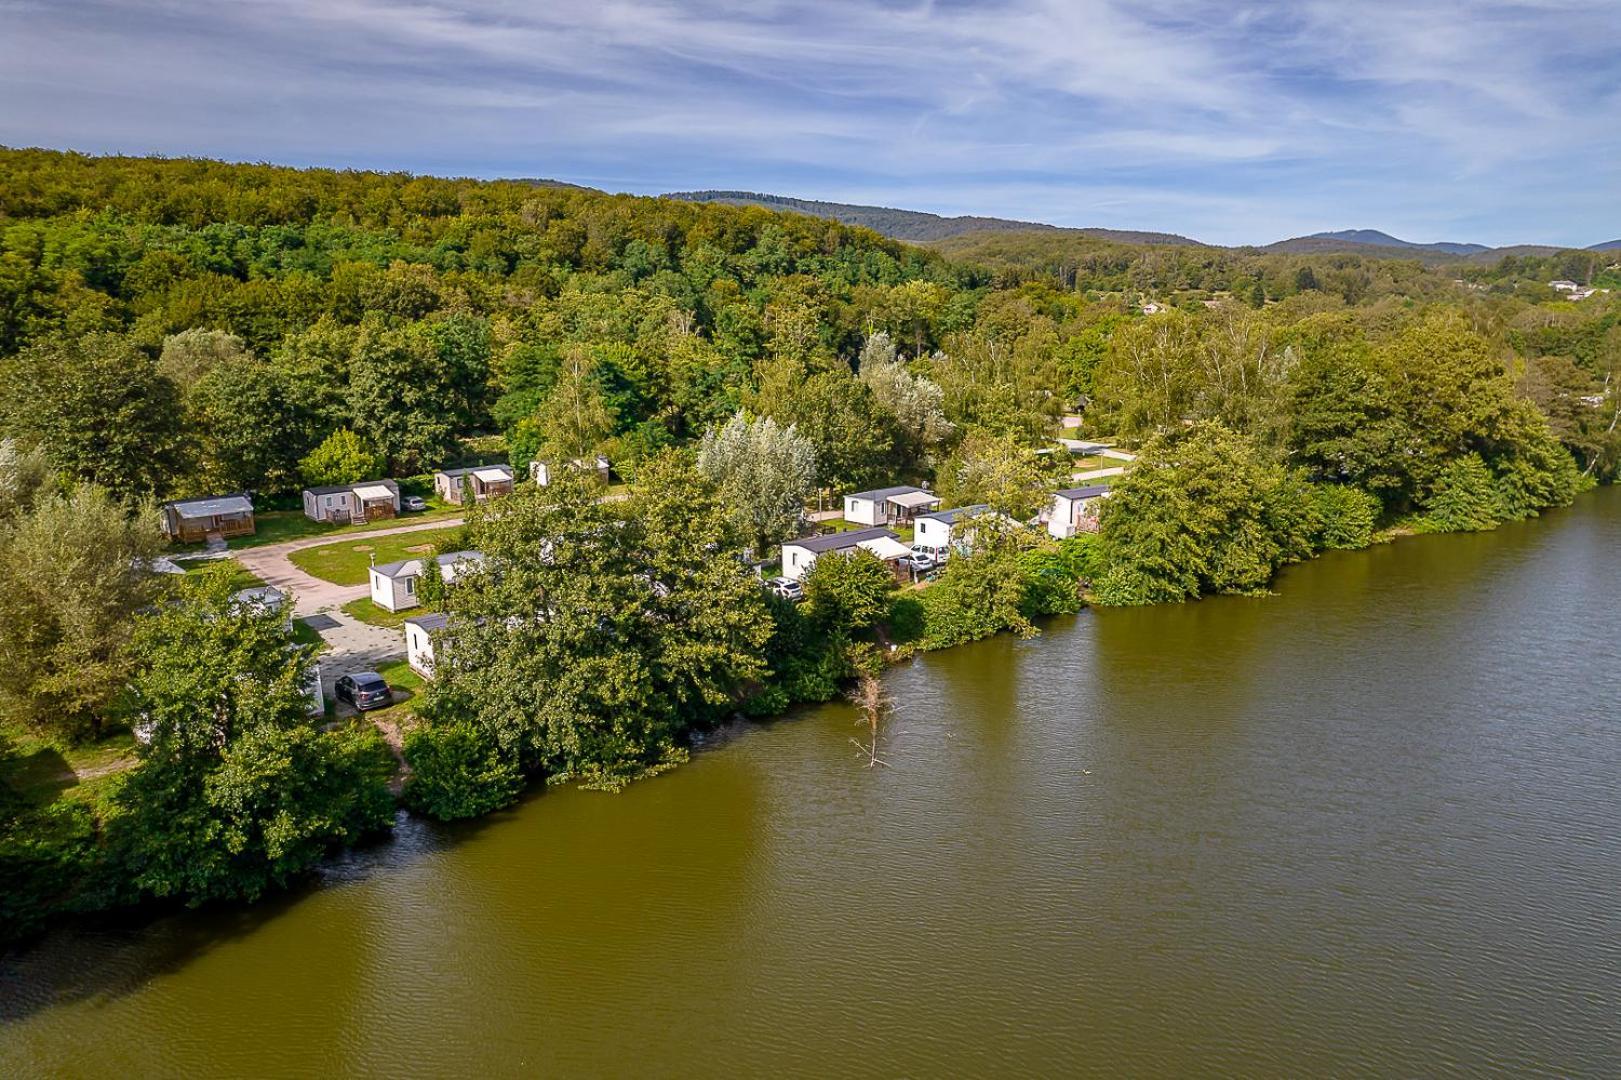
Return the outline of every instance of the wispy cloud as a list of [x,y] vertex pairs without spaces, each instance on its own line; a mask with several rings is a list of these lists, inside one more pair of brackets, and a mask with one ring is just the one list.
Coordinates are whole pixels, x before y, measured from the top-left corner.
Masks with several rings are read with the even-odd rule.
[[0,142],[134,152],[152,151],[489,175],[548,175],[645,192],[697,186],[740,188],[1090,225],[1166,229],[1220,242],[1263,241],[1300,229],[1374,225],[1426,239],[1589,243],[1621,232],[1614,194],[1621,161],[1621,5],[1589,0],[1308,0],[1268,4],[1229,0],[758,0],[51,0],[0,0]]

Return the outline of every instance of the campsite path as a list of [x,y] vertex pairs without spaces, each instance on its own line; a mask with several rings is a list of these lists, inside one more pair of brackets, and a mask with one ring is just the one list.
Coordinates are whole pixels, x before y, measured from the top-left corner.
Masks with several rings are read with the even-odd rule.
[[459,526],[465,520],[460,517],[446,517],[418,523],[377,530],[312,537],[232,551],[230,556],[266,583],[291,592],[296,596],[295,616],[301,617],[339,607],[345,603],[368,596],[368,587],[364,585],[347,586],[334,584],[310,575],[293,564],[288,557],[291,553],[308,548],[351,540],[361,541],[368,538]]

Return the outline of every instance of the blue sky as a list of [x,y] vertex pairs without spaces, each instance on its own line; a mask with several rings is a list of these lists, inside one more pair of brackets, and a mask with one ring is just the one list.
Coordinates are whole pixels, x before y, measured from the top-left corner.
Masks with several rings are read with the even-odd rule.
[[1215,243],[1261,242],[1334,228],[1382,228],[1406,239],[1585,245],[1621,236],[1621,3],[1616,0],[1301,0],[1267,3],[1143,0],[1011,0],[996,2],[589,0],[0,0],[0,143],[111,152],[157,153],[485,176],[547,176],[636,194],[714,187],[1089,226],[1175,231]]

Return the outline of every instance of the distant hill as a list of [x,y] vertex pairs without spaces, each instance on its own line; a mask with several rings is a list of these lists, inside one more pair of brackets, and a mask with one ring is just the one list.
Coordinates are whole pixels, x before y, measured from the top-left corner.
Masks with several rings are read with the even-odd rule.
[[935,242],[970,233],[1036,231],[1072,234],[1121,243],[1146,244],[1198,245],[1197,241],[1174,234],[1094,228],[1065,228],[1042,223],[978,216],[945,217],[931,213],[865,205],[825,202],[750,192],[709,190],[671,193],[663,197],[687,201],[749,206],[826,218],[867,228],[894,239],[917,243]]
[[1398,250],[1416,254],[1429,254],[1443,256],[1469,256],[1493,250],[1485,245],[1466,243],[1443,242],[1423,244],[1403,240],[1378,230],[1360,229],[1318,233],[1277,242],[1262,249],[1273,252],[1300,253],[1378,248]]
[[541,178],[515,177],[517,178],[509,178],[509,182],[523,184],[538,187],[577,190],[586,191],[597,190],[580,185],[553,179]]
[[1604,251],[1621,250],[1621,239],[1617,239],[1593,245],[1587,250]]

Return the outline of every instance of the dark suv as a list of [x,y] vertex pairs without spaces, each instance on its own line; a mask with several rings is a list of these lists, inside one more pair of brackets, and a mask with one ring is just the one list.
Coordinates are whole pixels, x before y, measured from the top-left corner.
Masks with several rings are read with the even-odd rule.
[[337,700],[347,702],[360,712],[385,707],[392,702],[392,692],[385,680],[375,672],[360,672],[342,676],[336,682],[334,692]]

